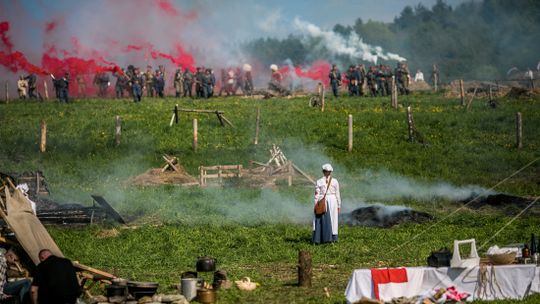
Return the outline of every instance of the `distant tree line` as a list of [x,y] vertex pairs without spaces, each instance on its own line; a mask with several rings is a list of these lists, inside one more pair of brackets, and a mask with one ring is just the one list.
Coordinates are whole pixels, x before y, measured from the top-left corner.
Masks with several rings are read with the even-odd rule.
[[[332,31],[346,37],[354,32],[368,44],[381,46],[385,51],[399,54],[406,58],[413,74],[416,69],[420,69],[429,77],[433,64],[438,64],[443,82],[458,78],[471,79],[505,79],[507,71],[515,66],[523,72],[528,68],[536,70],[540,57],[540,0],[489,0],[465,2],[453,7],[449,5],[443,0],[439,0],[430,9],[421,4],[412,7],[408,6],[390,23],[369,20],[365,22],[358,18],[353,25],[336,24]],[[341,64],[343,69],[346,65],[362,63],[371,64],[342,56],[333,56],[325,48],[316,47],[319,43],[313,38],[292,34],[285,39],[261,38],[246,43],[243,48],[253,57],[265,64],[280,63],[289,58],[294,64],[305,65],[316,59],[326,59]],[[396,62],[381,62],[395,67]]]

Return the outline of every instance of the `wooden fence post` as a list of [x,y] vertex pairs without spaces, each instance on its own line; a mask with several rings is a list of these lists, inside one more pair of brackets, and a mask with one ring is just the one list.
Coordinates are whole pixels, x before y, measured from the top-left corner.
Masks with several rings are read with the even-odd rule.
[[178,104],[176,104],[174,110],[175,122],[177,125],[179,121],[178,112]]
[[465,106],[464,93],[464,86],[463,81],[461,78],[459,82],[460,86],[460,91],[461,105],[464,106]]
[[120,116],[117,115],[115,121],[116,121],[115,134],[115,142],[116,146],[119,146],[121,141],[121,120]]
[[5,99],[6,103],[9,103],[9,84],[7,80],[5,83]]
[[258,107],[257,110],[256,124],[256,128],[254,144],[257,145],[258,143],[260,127],[259,128],[260,120],[260,107]]
[[322,103],[321,108],[321,112],[324,112],[325,102],[325,87],[323,83],[322,85],[322,92],[321,105]]
[[311,287],[312,285],[312,259],[311,254],[307,251],[299,251],[298,274],[298,286],[301,287]]
[[48,81],[44,80],[44,89],[45,99],[48,100],[49,98],[48,87],[47,82]]
[[292,186],[293,178],[293,170],[292,163],[289,159],[288,164],[288,186]]
[[43,119],[41,122],[41,131],[40,148],[40,152],[44,153],[45,151],[46,153],[46,146],[47,126],[45,121]]
[[198,142],[198,128],[197,119],[193,119],[193,148],[194,152],[197,152]]
[[351,152],[353,148],[353,118],[352,114],[349,114],[348,117],[348,151]]
[[516,145],[517,149],[521,149],[523,147],[522,138],[522,117],[521,112],[517,112],[516,115],[516,141],[517,139]]
[[391,101],[392,107],[397,108],[396,103],[396,98],[395,100],[396,95],[395,88],[395,77],[393,74],[391,82]]
[[408,127],[408,131],[409,141],[414,141],[414,124],[412,115],[412,111],[411,106],[408,106],[407,109],[407,115]]

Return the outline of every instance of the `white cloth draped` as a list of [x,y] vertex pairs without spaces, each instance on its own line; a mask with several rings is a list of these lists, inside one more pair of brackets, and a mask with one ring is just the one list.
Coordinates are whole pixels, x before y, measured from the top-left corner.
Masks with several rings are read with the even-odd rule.
[[[394,288],[392,286],[383,287],[379,283],[379,295],[382,300],[389,301],[394,297],[420,295],[427,291],[443,287],[455,286],[459,292],[467,292],[471,296],[466,300],[522,299],[528,295],[540,292],[540,267],[533,264],[516,264],[513,265],[487,266],[483,268],[479,266],[467,269],[443,267],[438,268],[428,267],[406,267],[409,282],[400,284],[394,283]],[[345,294],[348,303],[354,303],[364,296],[370,298],[375,298],[373,283],[370,269],[356,269],[353,273],[346,289]],[[396,289],[396,285],[403,285]],[[416,279],[420,279],[420,285]]]

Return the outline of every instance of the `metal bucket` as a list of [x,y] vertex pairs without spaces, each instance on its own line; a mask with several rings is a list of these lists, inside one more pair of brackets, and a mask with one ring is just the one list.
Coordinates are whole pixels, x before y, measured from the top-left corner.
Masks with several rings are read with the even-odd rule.
[[187,300],[188,301],[192,301],[197,295],[197,290],[200,285],[201,280],[197,278],[182,278],[181,281],[181,293]]

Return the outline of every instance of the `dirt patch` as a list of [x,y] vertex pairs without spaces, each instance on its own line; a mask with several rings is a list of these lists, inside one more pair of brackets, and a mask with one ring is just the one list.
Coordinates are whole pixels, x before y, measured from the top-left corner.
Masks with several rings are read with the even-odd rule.
[[427,213],[416,211],[412,209],[398,206],[388,206],[377,204],[359,208],[344,216],[343,220],[347,225],[372,227],[389,228],[404,223],[422,223],[433,219],[433,216]]
[[[506,82],[504,85],[499,83],[487,81],[464,81],[463,85],[465,96],[468,100],[473,94],[476,98],[489,97],[489,91],[491,87],[492,98],[493,98],[506,96],[505,95],[509,92],[513,86],[519,86],[519,83],[515,82]],[[460,98],[460,80],[454,80],[447,85],[442,88],[445,90],[445,97],[454,98]]]
[[98,233],[97,234],[97,238],[109,238],[118,236],[120,233],[117,229],[113,228],[111,229],[106,229],[102,230]]
[[520,98],[531,98],[540,96],[540,89],[528,89],[520,87],[513,87],[506,93],[506,97],[515,99]]
[[[498,193],[500,194],[489,195],[475,198],[475,196],[461,202],[464,203],[468,203],[468,207],[475,209],[486,208],[490,208],[499,210],[508,215],[514,215],[518,212],[526,208],[529,204],[533,202],[536,198],[530,197],[521,197],[502,193]],[[531,208],[526,211],[526,214],[535,215],[540,214],[540,202],[537,201]]]
[[138,176],[130,178],[128,181],[129,184],[140,186],[153,186],[167,184],[172,184],[193,185],[198,184],[198,180],[192,176],[188,174],[182,166],[177,165],[178,171],[168,171],[162,172],[162,169],[158,168],[149,170],[142,174]]

